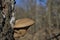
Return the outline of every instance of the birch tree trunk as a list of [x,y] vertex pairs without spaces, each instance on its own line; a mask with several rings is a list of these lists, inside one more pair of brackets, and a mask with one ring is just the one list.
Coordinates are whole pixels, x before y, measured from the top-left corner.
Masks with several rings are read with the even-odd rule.
[[[5,23],[3,27],[2,25],[2,30],[0,34],[0,40],[14,40],[13,33],[14,35],[13,29],[10,24],[11,14],[12,14],[11,9],[11,4],[10,0],[7,1],[7,4],[6,2],[6,0],[1,0],[3,1],[1,5],[4,5],[5,2],[7,5],[5,6],[8,8],[4,8],[8,10],[7,11],[5,10],[6,15],[5,16],[6,20],[5,18]],[[2,7],[4,9],[2,11],[5,9]],[[0,12],[0,14],[1,14],[1,13]],[[3,18],[2,17],[2,19],[3,19]]]

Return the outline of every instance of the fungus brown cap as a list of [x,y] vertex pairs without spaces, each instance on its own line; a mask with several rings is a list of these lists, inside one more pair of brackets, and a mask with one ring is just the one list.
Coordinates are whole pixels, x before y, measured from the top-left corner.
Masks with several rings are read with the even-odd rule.
[[16,20],[15,24],[13,28],[21,28],[30,26],[34,24],[34,20],[27,18],[22,18],[24,19],[20,19]]
[[28,32],[26,30],[22,29],[20,30],[15,30],[14,34],[14,38],[18,38],[23,36]]

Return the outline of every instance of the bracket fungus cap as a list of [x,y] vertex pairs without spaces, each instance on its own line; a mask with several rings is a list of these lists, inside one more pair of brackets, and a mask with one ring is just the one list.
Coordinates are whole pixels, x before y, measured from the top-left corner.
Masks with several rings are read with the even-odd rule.
[[26,30],[22,29],[20,30],[15,30],[14,34],[14,38],[17,38],[22,37],[28,32]]
[[34,20],[33,20],[29,18],[22,18],[24,19],[20,19],[16,20],[14,27],[15,28],[22,28],[30,26],[34,24]]

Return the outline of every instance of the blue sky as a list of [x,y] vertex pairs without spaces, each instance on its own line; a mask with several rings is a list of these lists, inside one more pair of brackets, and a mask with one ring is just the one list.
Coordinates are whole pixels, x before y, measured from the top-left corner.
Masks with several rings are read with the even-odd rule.
[[47,0],[40,0],[42,1],[38,0],[37,1],[37,5],[42,4],[40,5],[46,6],[46,4]]
[[22,3],[21,0],[16,0],[16,5],[20,5]]
[[[41,3],[40,0],[36,0],[37,5],[41,5],[40,4],[44,6],[46,6],[46,4],[47,0],[41,0]],[[20,6],[24,5],[23,4],[22,0],[16,0],[16,5]]]

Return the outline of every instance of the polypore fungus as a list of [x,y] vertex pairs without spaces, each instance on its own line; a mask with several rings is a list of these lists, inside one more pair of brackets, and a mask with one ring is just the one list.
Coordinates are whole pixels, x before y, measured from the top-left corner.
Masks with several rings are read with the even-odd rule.
[[15,24],[13,28],[14,28],[14,35],[15,39],[16,37],[20,37],[26,34],[27,29],[32,25],[34,24],[34,21],[32,19],[26,18],[22,18],[24,19],[20,19],[16,20]]
[[25,35],[27,31],[23,29],[19,30],[14,30],[14,38],[18,38]]

